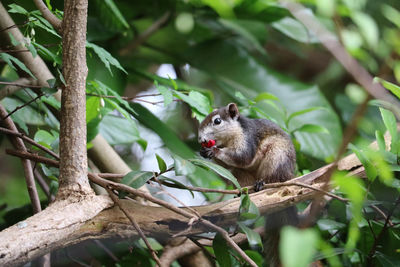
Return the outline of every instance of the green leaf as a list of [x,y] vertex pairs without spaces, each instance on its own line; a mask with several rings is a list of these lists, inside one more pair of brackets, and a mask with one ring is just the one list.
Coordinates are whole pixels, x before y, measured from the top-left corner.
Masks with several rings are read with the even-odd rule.
[[9,66],[15,70],[17,70],[14,65],[13,63],[14,63],[20,68],[27,73],[34,79],[36,80],[35,76],[32,74],[30,70],[26,67],[24,63],[22,63],[19,59],[12,56],[6,53],[0,53],[0,58],[4,60]]
[[129,29],[130,27],[124,16],[121,13],[117,6],[113,0],[95,0],[93,6],[96,11],[96,15],[101,23],[107,27],[107,30],[118,31]]
[[167,167],[165,161],[157,154],[156,153],[156,157],[158,165],[160,172],[161,173],[165,172],[167,169]]
[[342,223],[329,219],[321,219],[319,220],[318,220],[317,224],[320,229],[320,230],[324,231],[333,230],[337,230],[342,229],[346,227],[346,224]]
[[217,261],[221,267],[231,267],[231,260],[229,252],[229,248],[225,240],[220,233],[217,233],[214,238],[213,243],[213,248]]
[[95,43],[86,42],[86,47],[89,48],[93,49],[93,51],[97,54],[100,59],[104,64],[109,71],[112,76],[112,73],[110,65],[111,65],[119,69],[125,73],[128,74],[126,71],[114,57],[107,51],[101,47],[94,44]]
[[375,131],[375,135],[378,145],[380,151],[386,151],[386,145],[383,133],[381,131],[377,130]]
[[34,140],[40,144],[50,149],[52,148],[51,145],[55,140],[57,138],[55,137],[50,133],[44,130],[40,130],[35,133]]
[[271,26],[282,33],[291,38],[297,41],[305,43],[317,43],[319,42],[315,35],[307,30],[307,29],[303,24],[298,21],[294,19],[289,17],[286,17],[278,21],[272,23]]
[[378,174],[376,169],[368,157],[364,152],[360,150],[355,146],[353,144],[349,144],[349,147],[357,157],[363,165],[367,176],[370,181],[374,181]]
[[319,125],[311,124],[305,124],[300,127],[295,129],[292,131],[293,133],[297,131],[301,132],[318,133],[322,133],[329,134],[329,130],[324,127]]
[[276,101],[280,100],[274,95],[270,93],[264,92],[262,93],[261,93],[254,98],[254,101],[257,102],[265,100],[278,100]]
[[247,190],[246,193],[245,193],[240,196],[241,198],[241,203],[239,209],[239,220],[241,221],[245,221],[246,224],[249,224],[254,223],[255,219],[257,219],[260,215],[259,211],[257,207],[251,200],[249,196]]
[[101,103],[101,99],[98,97],[94,97],[88,97],[86,101],[86,123],[90,122],[92,120],[98,117],[100,113]]
[[[36,43],[37,42],[32,42],[33,45],[37,47],[38,50],[40,55],[46,58],[47,58],[55,63],[55,64],[60,65],[61,65],[62,61],[61,56],[55,54],[45,47],[40,44]],[[49,87],[54,87],[52,86],[51,86]]]
[[132,171],[125,175],[121,181],[121,183],[137,189],[138,189],[141,187],[149,180],[153,177],[153,173],[152,172]]
[[174,167],[176,175],[182,175],[187,176],[185,175],[193,174],[195,170],[195,166],[188,160],[186,160],[176,155],[173,155],[174,163]]
[[102,135],[107,141],[110,145],[123,144],[130,144],[141,140],[144,141],[140,136],[136,123],[134,121],[112,115],[106,115],[101,122],[99,126],[99,130]]
[[108,13],[110,13],[117,18],[120,23],[127,29],[129,29],[129,25],[128,23],[123,16],[116,5],[115,4],[113,0],[105,0],[104,2],[104,6],[105,4],[108,10]]
[[378,77],[375,77],[374,80],[374,82],[379,82],[387,89],[395,95],[396,95],[396,97],[400,99],[400,86],[397,85],[387,81]]
[[250,228],[246,226],[243,222],[237,222],[238,225],[243,232],[244,233],[245,233],[248,240],[249,244],[252,248],[257,247],[257,246],[263,248],[263,246],[261,238],[259,234]]
[[236,188],[240,190],[241,188],[236,178],[234,177],[230,171],[221,166],[206,160],[198,159],[189,159],[189,161],[199,166],[211,169],[212,170],[224,178],[230,181],[234,184]]
[[301,115],[304,114],[317,110],[325,109],[322,107],[311,107],[313,108],[309,108],[301,110],[291,113],[288,117],[286,121],[286,122],[288,126],[290,122],[293,118]]
[[175,188],[188,190],[191,194],[193,198],[195,197],[193,191],[188,188],[187,186],[180,182],[176,180],[163,176],[159,176],[159,180],[164,181],[171,182],[166,185],[166,186]]
[[391,136],[391,152],[395,153],[396,154],[399,152],[397,147],[398,145],[398,141],[397,126],[396,119],[392,112],[383,108],[379,108],[384,123],[386,128],[389,132]]
[[[246,25],[240,22],[242,21],[235,19],[225,19],[219,18],[219,22],[227,28],[231,30],[235,33],[239,35],[245,40],[249,43],[250,47],[260,53],[260,54],[265,55],[266,53],[264,48],[253,34],[254,33],[250,32],[248,28],[244,27]],[[264,33],[267,34],[267,32]]]
[[164,99],[164,105],[165,107],[172,103],[173,101],[173,95],[170,89],[169,89],[164,86],[158,85],[158,82],[155,82],[156,87],[157,89],[163,97]]
[[313,256],[315,252],[318,239],[318,234],[314,229],[310,229],[300,230],[296,228],[288,226],[285,226],[281,231],[281,240],[279,245],[280,251],[280,257],[282,261],[282,265],[286,267],[305,267],[309,266],[312,261]]
[[30,13],[27,10],[20,6],[16,4],[9,4],[11,5],[7,5],[11,8],[7,12],[20,14],[24,15],[28,15]]
[[[188,96],[178,91],[175,91],[174,94],[177,98],[182,100],[190,106],[191,108],[200,113],[200,115],[204,116],[204,117],[208,115],[212,110],[210,103],[207,97],[196,91],[190,91]],[[200,121],[203,118],[199,118]]]

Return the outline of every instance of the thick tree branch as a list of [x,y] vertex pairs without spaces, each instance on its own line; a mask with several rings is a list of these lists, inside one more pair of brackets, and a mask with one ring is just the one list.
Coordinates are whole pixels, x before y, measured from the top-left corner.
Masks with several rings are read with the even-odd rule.
[[90,187],[87,177],[86,126],[86,78],[88,70],[86,63],[86,33],[88,0],[72,0],[64,2],[63,37],[62,35],[63,51],[63,76],[65,80],[65,84],[62,89],[60,120],[60,165],[59,188],[56,198],[65,199],[78,199],[88,194],[93,194],[93,190]]
[[43,2],[42,0],[33,0],[36,6],[40,11],[44,18],[59,32],[61,31],[61,27],[62,21],[53,14],[47,7]]

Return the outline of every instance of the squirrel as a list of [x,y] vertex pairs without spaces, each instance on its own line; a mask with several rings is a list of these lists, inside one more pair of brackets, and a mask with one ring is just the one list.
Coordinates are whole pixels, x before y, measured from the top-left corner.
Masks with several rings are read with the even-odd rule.
[[[292,142],[290,136],[275,123],[269,120],[263,119],[250,119],[241,115],[235,103],[231,103],[226,106],[215,110],[206,117],[200,124],[198,134],[198,140],[202,145],[200,152],[201,157],[212,159],[218,164],[230,170],[237,179],[241,186],[248,186],[255,185],[255,191],[260,191],[263,187],[264,183],[284,182],[295,177],[296,153]],[[298,220],[296,207],[290,207],[266,216],[266,259],[270,262],[270,266],[280,266],[279,255],[279,231],[282,226],[287,225],[296,225]]]

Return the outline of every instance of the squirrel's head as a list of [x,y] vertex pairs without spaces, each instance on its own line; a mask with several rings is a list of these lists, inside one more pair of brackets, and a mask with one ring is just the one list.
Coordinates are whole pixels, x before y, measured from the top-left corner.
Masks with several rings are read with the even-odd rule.
[[236,136],[239,134],[242,134],[242,129],[239,121],[240,114],[237,106],[235,103],[231,103],[226,106],[215,110],[211,113],[201,122],[198,133],[198,139],[199,143],[207,142],[210,140],[215,140],[217,146],[222,147],[227,146],[232,140]]

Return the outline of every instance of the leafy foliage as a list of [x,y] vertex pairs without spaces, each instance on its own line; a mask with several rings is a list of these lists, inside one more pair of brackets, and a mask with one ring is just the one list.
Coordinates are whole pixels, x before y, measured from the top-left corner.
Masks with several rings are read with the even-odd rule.
[[[192,198],[198,198],[187,185],[218,189],[235,187],[242,190],[237,228],[229,230],[246,233],[248,243],[241,246],[260,267],[263,263],[261,236],[253,228],[264,225],[260,213],[248,194],[228,170],[212,162],[198,158],[197,126],[214,108],[236,101],[243,116],[273,120],[291,135],[297,154],[297,174],[303,174],[332,161],[342,140],[342,129],[349,121],[357,106],[366,99],[366,94],[322,47],[314,33],[290,15],[289,11],[276,1],[225,1],[221,0],[171,1],[136,1],[90,0],[87,41],[88,68],[86,114],[88,149],[97,134],[101,134],[134,168],[120,182],[136,188],[148,183],[157,171],[159,180],[176,188],[187,190]],[[367,180],[349,176],[347,172],[336,172],[332,178],[334,193],[346,197],[348,202],[330,200],[315,226],[303,230],[287,227],[281,231],[281,256],[284,266],[308,266],[314,259],[331,266],[361,266],[369,263],[379,266],[398,266],[400,203],[399,161],[400,143],[396,118],[390,105],[382,101],[373,101],[357,127],[357,134],[348,148],[355,154],[365,169]],[[29,1],[8,1],[3,1],[25,37],[22,41],[9,34],[10,46],[0,50],[0,81],[12,82],[21,77],[35,78],[32,72],[15,53],[6,52],[19,44],[34,57],[42,56],[57,79],[47,88],[23,89],[0,100],[8,112],[14,112],[11,117],[21,130],[43,146],[58,152],[59,129],[58,114],[60,105],[51,94],[64,82],[62,77],[61,36]],[[400,62],[399,57],[400,7],[397,1],[350,1],[344,0],[328,1],[306,0],[307,14],[316,17],[340,39],[348,52],[370,72],[380,77],[374,78],[396,97],[400,99]],[[13,218],[26,218],[32,212],[23,205],[28,201],[18,172],[9,174],[7,169],[0,185],[1,201],[8,205],[0,214],[0,226],[4,228],[16,222]],[[120,259],[118,266],[154,265],[145,246],[139,242],[121,244],[112,244]],[[215,234],[212,247],[206,248],[221,266],[237,266],[245,264],[226,243],[220,234]],[[36,167],[46,178],[52,194],[58,190],[58,169],[40,164]],[[62,17],[62,1],[55,0],[45,2],[58,17]],[[162,64],[172,64],[174,70],[166,74],[154,71]],[[228,197],[207,192],[204,196],[207,201],[218,201]],[[110,260],[98,256],[103,252],[96,251],[95,256],[104,265],[114,265]],[[136,48],[124,56],[120,52],[134,43]],[[377,139],[377,150],[365,145]],[[165,14],[170,14],[165,22],[158,21]],[[305,209],[305,203],[300,203],[298,209]],[[152,164],[144,164],[150,159],[154,160]],[[158,244],[157,251],[164,248]],[[26,104],[38,96],[36,101]]]

